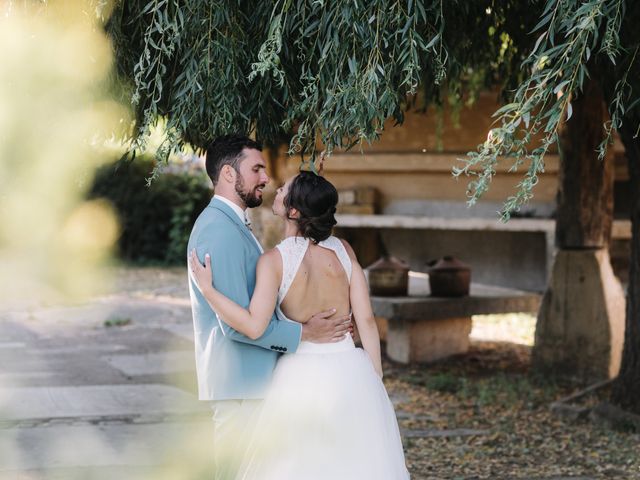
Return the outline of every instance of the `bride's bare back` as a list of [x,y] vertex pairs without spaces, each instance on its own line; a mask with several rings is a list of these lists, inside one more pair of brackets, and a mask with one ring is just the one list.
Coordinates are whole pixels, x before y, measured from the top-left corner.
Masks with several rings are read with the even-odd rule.
[[347,274],[335,252],[329,249],[310,243],[291,285],[280,307],[287,318],[303,323],[316,313],[334,308],[336,309],[336,316],[345,315],[350,312],[350,290]]

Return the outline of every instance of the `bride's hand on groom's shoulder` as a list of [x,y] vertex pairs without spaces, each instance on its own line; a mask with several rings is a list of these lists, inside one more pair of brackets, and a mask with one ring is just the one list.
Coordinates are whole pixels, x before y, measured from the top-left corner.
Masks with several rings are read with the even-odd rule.
[[213,281],[213,275],[211,265],[211,259],[208,253],[205,256],[205,261],[204,266],[198,259],[195,249],[190,252],[189,259],[189,269],[195,281],[201,290],[212,287]]

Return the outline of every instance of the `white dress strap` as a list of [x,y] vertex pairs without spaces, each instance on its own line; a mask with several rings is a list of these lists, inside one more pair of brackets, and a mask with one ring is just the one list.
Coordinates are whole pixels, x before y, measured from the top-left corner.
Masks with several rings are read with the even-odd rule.
[[325,240],[318,243],[319,246],[332,250],[336,254],[346,273],[348,280],[350,284],[352,269],[352,263],[348,253],[342,241],[336,237],[331,236]]
[[295,237],[288,237],[278,244],[277,247],[281,256],[283,264],[282,278],[278,294],[278,305],[282,302],[288,291],[302,262],[309,245],[309,240],[305,238],[293,236]]

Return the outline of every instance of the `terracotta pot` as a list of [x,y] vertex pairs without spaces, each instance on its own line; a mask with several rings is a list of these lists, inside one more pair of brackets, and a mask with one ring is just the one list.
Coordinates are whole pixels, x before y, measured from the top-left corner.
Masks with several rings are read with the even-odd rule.
[[367,267],[369,284],[371,294],[377,296],[407,296],[408,292],[408,279],[409,267],[407,263],[392,256],[384,256]]
[[456,297],[465,296],[469,294],[471,279],[471,268],[467,265],[452,256],[446,256],[439,260],[430,262],[427,271],[429,275],[429,282],[432,296],[441,297]]

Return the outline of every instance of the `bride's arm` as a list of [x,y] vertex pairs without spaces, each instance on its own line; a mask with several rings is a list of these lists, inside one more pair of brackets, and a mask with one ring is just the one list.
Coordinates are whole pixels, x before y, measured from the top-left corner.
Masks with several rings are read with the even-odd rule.
[[381,378],[383,375],[381,361],[380,341],[378,329],[372,309],[370,300],[368,287],[363,270],[357,260],[352,248],[346,241],[342,241],[351,259],[352,265],[352,270],[350,284],[350,299],[352,312],[356,323],[362,344],[364,349],[369,355],[376,371]]
[[193,250],[190,254],[189,263],[193,276],[207,302],[224,320],[231,327],[254,340],[260,337],[267,327],[275,309],[281,274],[281,264],[278,249],[274,249],[260,256],[257,264],[256,275],[256,286],[249,305],[248,310],[242,307],[219,292],[213,287],[211,261],[209,254],[205,255],[205,266],[201,264]]

